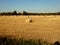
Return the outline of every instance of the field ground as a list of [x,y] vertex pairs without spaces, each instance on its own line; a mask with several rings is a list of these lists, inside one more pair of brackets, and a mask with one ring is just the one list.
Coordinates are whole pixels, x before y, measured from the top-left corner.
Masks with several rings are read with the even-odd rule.
[[42,16],[30,16],[30,18],[34,21],[30,23],[31,22],[26,22],[27,18],[27,16],[0,16],[0,36],[7,36],[5,35],[9,36],[8,35],[15,37],[21,37],[25,39],[32,39],[30,38],[35,39],[39,39],[37,38],[41,39],[48,40],[46,41],[53,42],[59,40],[60,42],[60,16],[55,16],[57,17],[50,15],[52,16],[44,16],[46,17]]

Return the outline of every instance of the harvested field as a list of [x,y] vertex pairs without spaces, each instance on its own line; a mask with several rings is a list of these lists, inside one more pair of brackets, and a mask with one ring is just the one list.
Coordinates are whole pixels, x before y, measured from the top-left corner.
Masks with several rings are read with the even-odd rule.
[[27,22],[25,21],[27,18],[27,16],[0,16],[0,36],[8,36],[17,37],[21,38],[21,37],[25,39],[43,39],[50,42],[60,41],[60,35],[59,37],[60,33],[60,16],[55,16],[57,17],[50,15],[52,16],[44,16],[46,17],[42,16],[30,16],[30,18],[31,18],[33,22],[29,23],[31,22]]

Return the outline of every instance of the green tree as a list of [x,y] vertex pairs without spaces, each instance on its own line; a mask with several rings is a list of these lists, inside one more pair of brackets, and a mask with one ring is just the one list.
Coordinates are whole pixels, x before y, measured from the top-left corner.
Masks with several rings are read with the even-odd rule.
[[23,11],[23,15],[27,15],[29,14],[25,11]]
[[17,15],[17,11],[13,11],[13,15]]

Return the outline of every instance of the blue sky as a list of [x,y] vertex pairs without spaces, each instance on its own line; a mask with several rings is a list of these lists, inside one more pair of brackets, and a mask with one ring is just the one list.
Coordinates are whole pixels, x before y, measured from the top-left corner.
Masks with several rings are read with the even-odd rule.
[[60,12],[60,0],[0,0],[0,12],[11,12],[16,10],[18,12],[26,11],[29,12]]

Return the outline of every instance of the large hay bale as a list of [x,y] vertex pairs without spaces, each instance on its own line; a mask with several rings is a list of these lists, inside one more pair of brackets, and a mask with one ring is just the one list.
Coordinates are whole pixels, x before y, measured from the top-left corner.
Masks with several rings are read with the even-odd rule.
[[25,21],[28,22],[32,22],[32,19],[29,18]]

